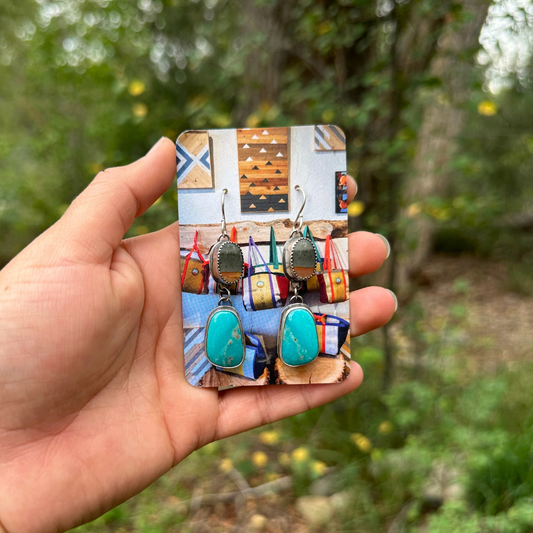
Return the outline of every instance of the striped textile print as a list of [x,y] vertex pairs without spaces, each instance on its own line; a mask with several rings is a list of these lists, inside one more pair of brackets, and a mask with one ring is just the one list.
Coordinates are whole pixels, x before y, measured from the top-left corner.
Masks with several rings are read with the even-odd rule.
[[351,340],[349,335],[341,348],[340,352],[346,360],[351,360]]
[[184,346],[185,372],[186,378],[190,384],[196,386],[200,380],[212,366],[205,356],[204,345],[205,328],[184,328]]

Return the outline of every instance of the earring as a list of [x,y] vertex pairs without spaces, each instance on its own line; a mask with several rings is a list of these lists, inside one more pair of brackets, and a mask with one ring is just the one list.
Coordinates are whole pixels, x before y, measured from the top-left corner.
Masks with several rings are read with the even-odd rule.
[[302,366],[315,360],[319,353],[318,336],[315,323],[315,318],[310,308],[304,302],[299,292],[304,281],[310,278],[315,274],[317,261],[316,250],[311,240],[304,236],[301,230],[303,222],[302,214],[306,201],[305,192],[296,184],[295,189],[301,192],[303,196],[302,204],[294,222],[291,234],[283,249],[282,262],[284,274],[289,280],[291,289],[294,293],[281,316],[277,342],[279,356],[284,364],[293,367]]
[[225,206],[225,196],[229,190],[224,189],[222,196],[222,216],[221,233],[209,253],[210,270],[217,285],[217,290],[220,296],[218,304],[208,317],[206,325],[204,346],[207,359],[215,366],[227,369],[240,366],[244,360],[245,352],[245,338],[241,318],[232,305],[229,286],[239,281],[244,275],[244,260],[242,252],[239,246],[231,241],[226,231]]

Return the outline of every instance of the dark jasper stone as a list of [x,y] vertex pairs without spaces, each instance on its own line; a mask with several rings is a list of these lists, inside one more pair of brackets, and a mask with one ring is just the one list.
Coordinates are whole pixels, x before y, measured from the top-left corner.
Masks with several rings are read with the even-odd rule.
[[292,268],[297,275],[303,278],[309,277],[314,273],[316,266],[316,255],[313,243],[308,238],[301,238],[293,245],[292,256]]
[[302,238],[295,243],[293,250],[293,263],[295,266],[310,267],[315,267],[316,263],[316,257],[315,250],[313,244],[310,240],[306,238]]
[[218,266],[221,277],[228,282],[236,282],[242,276],[243,266],[243,257],[240,249],[237,244],[228,242],[219,248],[218,255]]

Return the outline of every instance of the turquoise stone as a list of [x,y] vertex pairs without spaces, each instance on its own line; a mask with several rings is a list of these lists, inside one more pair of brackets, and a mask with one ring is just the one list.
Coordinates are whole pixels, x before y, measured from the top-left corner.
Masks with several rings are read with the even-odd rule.
[[230,308],[219,307],[212,315],[207,327],[206,336],[205,347],[207,358],[213,365],[224,368],[230,368],[238,366],[244,361],[243,331],[237,316]]
[[283,327],[281,347],[281,356],[284,363],[291,366],[300,366],[311,362],[317,357],[319,350],[318,337],[314,317],[311,312],[304,308],[300,307],[287,310]]

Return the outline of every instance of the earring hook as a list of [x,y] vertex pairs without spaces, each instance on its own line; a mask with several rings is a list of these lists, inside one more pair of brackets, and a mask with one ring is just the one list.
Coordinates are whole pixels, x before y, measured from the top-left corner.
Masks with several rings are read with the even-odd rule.
[[222,216],[221,223],[221,236],[218,238],[227,237],[226,223],[225,210],[225,197],[228,192],[228,188],[224,188],[222,192],[221,205]]
[[302,204],[296,216],[295,220],[293,224],[293,233],[296,232],[300,231],[301,228],[303,223],[303,218],[302,213],[306,204],[306,195],[304,191],[299,185],[295,185],[295,190],[299,191],[302,193],[303,197]]

